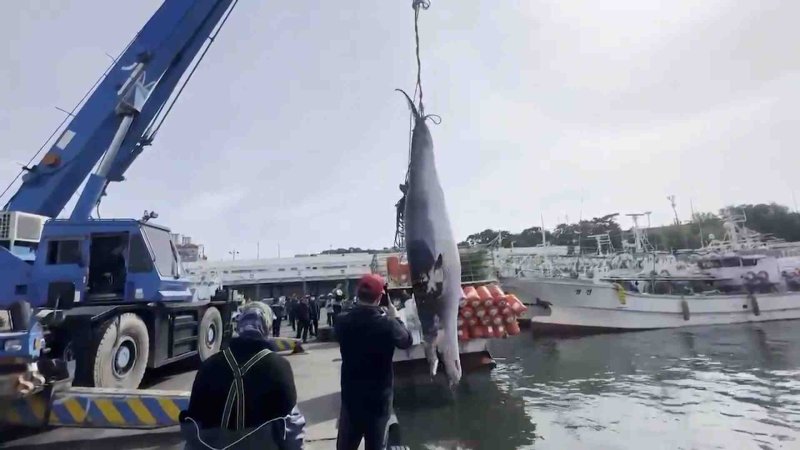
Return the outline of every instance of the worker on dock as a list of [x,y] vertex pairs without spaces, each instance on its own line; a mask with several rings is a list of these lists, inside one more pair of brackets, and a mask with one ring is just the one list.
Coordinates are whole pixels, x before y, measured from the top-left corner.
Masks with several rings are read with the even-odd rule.
[[341,407],[338,427],[337,450],[356,450],[363,438],[366,450],[386,448],[387,425],[392,413],[393,380],[392,361],[395,348],[407,349],[412,345],[412,336],[406,327],[397,317],[397,310],[391,302],[380,305],[384,290],[384,279],[378,275],[369,274],[362,276],[357,289],[358,303],[351,309],[337,318],[335,324],[335,332],[339,342],[342,359],[341,382]]
[[320,314],[320,306],[315,296],[311,296],[309,299],[310,315],[310,334],[315,337],[317,337],[318,333]]
[[335,326],[337,316],[341,313],[342,309],[342,304],[345,299],[344,292],[341,284],[337,284],[336,288],[332,291],[333,299],[332,303],[333,315],[333,323]]
[[280,337],[280,330],[284,313],[284,306],[281,304],[279,299],[273,299],[271,305],[274,315],[272,326],[272,337]]
[[311,322],[311,309],[308,295],[300,300],[295,308],[295,318],[297,322],[297,331],[296,338],[300,339],[302,335],[303,343],[306,343],[308,338],[308,334]]
[[204,362],[198,371],[193,385],[188,409],[180,414],[181,428],[189,449],[228,448],[271,448],[283,450],[303,449],[305,418],[297,407],[297,393],[291,366],[285,358],[276,353],[277,349],[268,339],[271,326],[262,309],[247,307],[237,319],[236,327],[238,336],[232,339],[228,348],[212,356]]
[[288,301],[286,306],[287,310],[288,318],[291,325],[293,331],[296,331],[296,312],[297,306],[299,302],[297,298],[296,299],[296,294],[292,294]]

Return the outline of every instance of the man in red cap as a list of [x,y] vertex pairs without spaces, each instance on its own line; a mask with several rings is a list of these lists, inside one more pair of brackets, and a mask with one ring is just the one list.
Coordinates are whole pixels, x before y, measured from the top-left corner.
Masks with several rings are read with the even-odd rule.
[[392,360],[395,347],[405,349],[412,345],[411,333],[397,317],[397,311],[391,303],[380,305],[384,290],[384,279],[378,275],[368,274],[362,277],[357,288],[358,303],[354,308],[338,317],[335,323],[335,332],[340,345],[342,359],[341,382],[341,396],[342,402],[338,426],[337,450],[357,450],[363,437],[366,450],[377,450],[386,448],[386,428],[392,412],[393,381]]

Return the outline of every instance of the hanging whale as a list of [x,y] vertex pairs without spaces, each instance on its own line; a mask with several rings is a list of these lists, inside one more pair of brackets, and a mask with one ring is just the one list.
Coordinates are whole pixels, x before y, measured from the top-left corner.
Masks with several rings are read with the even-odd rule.
[[454,386],[459,382],[462,373],[459,356],[457,321],[459,303],[463,296],[461,285],[461,266],[459,253],[446,209],[444,192],[439,181],[435,163],[433,142],[426,120],[430,118],[422,114],[405,92],[401,91],[407,99],[414,118],[414,126],[409,161],[408,180],[404,212],[406,249],[414,296],[423,332],[423,342],[431,376],[436,374],[440,357],[450,385]]

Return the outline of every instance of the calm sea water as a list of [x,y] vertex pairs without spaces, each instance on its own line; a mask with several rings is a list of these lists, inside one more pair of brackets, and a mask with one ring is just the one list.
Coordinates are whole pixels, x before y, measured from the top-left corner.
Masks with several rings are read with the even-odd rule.
[[434,449],[704,449],[800,449],[800,320],[758,324],[693,328],[590,336],[577,338],[535,338],[525,332],[516,338],[493,342],[491,350],[499,365],[491,374],[469,376],[453,402],[447,400],[440,388],[418,386],[398,389],[395,402],[403,437],[413,448]]

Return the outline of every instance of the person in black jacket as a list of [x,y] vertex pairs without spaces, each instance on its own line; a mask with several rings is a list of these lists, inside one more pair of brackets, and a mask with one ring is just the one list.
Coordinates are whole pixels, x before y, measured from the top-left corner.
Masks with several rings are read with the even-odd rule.
[[320,314],[320,307],[318,302],[316,298],[312,296],[309,298],[310,316],[310,334],[315,337],[317,337],[318,333]]
[[311,318],[311,311],[308,298],[303,298],[296,304],[295,313],[297,324],[297,333],[296,338],[300,339],[302,334],[303,343],[306,343],[307,341]]
[[279,299],[273,299],[272,301],[271,308],[274,314],[272,326],[272,337],[280,337],[280,330],[284,313],[284,306],[280,304]]
[[350,310],[336,318],[335,332],[339,342],[342,359],[341,380],[341,395],[342,401],[338,427],[337,450],[356,450],[363,437],[366,450],[377,450],[386,448],[387,425],[392,412],[393,382],[392,360],[395,347],[405,349],[412,345],[412,335],[397,317],[397,311],[390,301],[385,306],[385,312],[379,305],[384,289],[384,282],[381,276],[369,274],[361,278],[357,291],[358,304]]
[[256,307],[246,308],[237,319],[236,327],[238,336],[232,339],[228,348],[208,358],[199,369],[193,384],[188,409],[180,414],[181,430],[190,449],[225,447],[239,441],[236,448],[254,448],[303,449],[305,419],[296,406],[297,396],[292,369],[287,360],[275,352],[277,348],[267,340],[269,333],[269,324],[264,311]]

